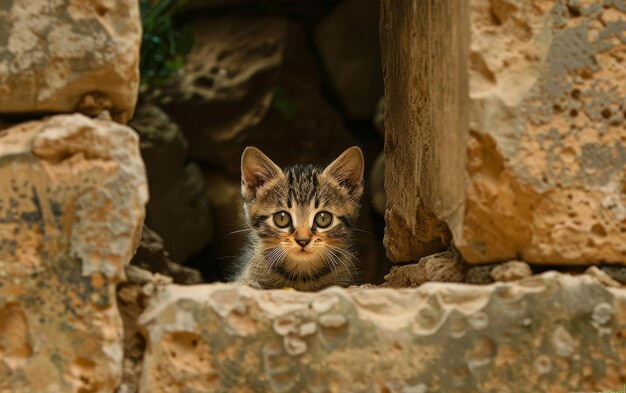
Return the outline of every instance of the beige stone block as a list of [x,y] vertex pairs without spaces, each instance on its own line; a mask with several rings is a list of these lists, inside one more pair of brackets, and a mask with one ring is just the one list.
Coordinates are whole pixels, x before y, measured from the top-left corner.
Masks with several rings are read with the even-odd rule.
[[[384,2],[383,39],[388,41],[394,53],[406,53],[413,60],[398,66],[396,57],[384,57],[388,108],[386,115],[388,173],[395,173],[397,180],[388,182],[388,250],[399,261],[423,252],[415,244],[426,235],[416,234],[414,222],[421,223],[428,239],[434,239],[436,219],[446,222],[458,249],[470,264],[518,259],[537,264],[626,263],[626,72],[623,65],[626,48],[626,8],[622,1],[549,1],[473,0],[455,23],[444,23],[439,14],[421,11],[422,1]],[[468,62],[450,62],[445,53],[467,53]],[[460,34],[468,23],[470,41],[448,39]],[[397,7],[406,7],[409,11],[398,17]],[[439,7],[452,6],[453,1],[441,1]],[[406,163],[407,173],[400,173],[400,163]],[[450,8],[448,18],[458,14]],[[450,85],[453,80],[466,87]]]
[[139,49],[141,37],[141,26],[137,1],[63,0],[53,1],[9,0],[0,2],[0,114],[61,113],[83,111],[95,116],[104,109],[109,110],[115,120],[126,123],[133,113],[139,84]]
[[401,392],[545,392],[602,391],[621,388],[623,381],[623,365],[626,360],[626,289],[606,288],[587,275],[573,277],[552,272],[515,282],[476,286],[461,284],[427,283],[416,289],[344,289],[333,287],[318,293],[303,293],[281,290],[263,291],[223,284],[190,287],[168,286],[161,289],[139,319],[148,336],[140,391],[153,393],[202,392],[367,392],[378,391]]
[[0,392],[50,393],[55,392],[112,392],[119,382],[122,364],[122,325],[115,301],[115,286],[124,275],[123,268],[129,261],[136,248],[148,195],[144,167],[139,154],[138,137],[131,129],[114,122],[92,120],[82,115],[59,115],[44,120],[24,123],[0,132]]

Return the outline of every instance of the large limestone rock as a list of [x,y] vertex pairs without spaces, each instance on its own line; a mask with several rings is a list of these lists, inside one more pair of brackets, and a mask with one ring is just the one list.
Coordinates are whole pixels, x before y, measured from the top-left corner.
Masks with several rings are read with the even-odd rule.
[[298,162],[330,162],[354,142],[339,116],[325,101],[320,92],[320,84],[315,60],[309,52],[304,36],[297,26],[285,19],[273,18],[218,17],[209,20],[203,19],[193,25],[196,39],[195,46],[184,68],[184,75],[159,94],[160,105],[180,126],[189,142],[189,156],[193,159],[203,161],[215,168],[224,168],[231,176],[240,177],[240,159],[243,149],[249,145],[257,146],[281,166]]
[[144,168],[139,152],[137,136],[130,128],[108,121],[94,121],[82,115],[60,115],[43,120],[28,122],[0,132],[0,392],[112,392],[119,382],[122,364],[122,326],[115,299],[115,286],[124,275],[123,268],[131,259],[138,241],[148,195]]
[[139,82],[139,72],[138,68],[141,27],[137,1],[62,0],[54,1],[9,0],[0,2],[0,114],[49,113],[61,113],[81,111],[94,115],[107,108],[115,120],[125,123],[133,113]]
[[[388,181],[388,224],[390,251],[397,261],[422,252],[419,247],[395,237],[405,228],[413,230],[415,221],[430,228],[443,220],[450,228],[456,246],[470,264],[516,259],[538,264],[626,263],[626,151],[625,130],[626,72],[623,64],[626,47],[626,7],[622,1],[560,1],[542,2],[499,0],[475,0],[467,10],[451,1],[436,2],[435,14],[424,13],[428,2],[404,1],[384,1],[383,39],[388,50],[384,60],[386,71],[386,173],[401,177],[398,181]],[[398,63],[400,53],[406,53],[411,60]],[[407,163],[405,172],[398,171],[400,164]],[[427,231],[429,240],[435,237],[434,231]],[[424,45],[435,42],[432,52]],[[471,43],[464,39],[471,30]]]
[[591,276],[572,277],[555,273],[545,273],[516,283],[501,283],[478,287],[465,284],[427,283],[417,289],[328,289],[318,293],[301,293],[281,290],[263,291],[223,284],[191,287],[167,286],[152,301],[139,319],[148,336],[141,385],[141,392],[199,392],[218,391],[241,392],[265,391],[284,392],[532,392],[602,391],[621,388],[623,381],[623,365],[626,360],[626,289],[605,288]]

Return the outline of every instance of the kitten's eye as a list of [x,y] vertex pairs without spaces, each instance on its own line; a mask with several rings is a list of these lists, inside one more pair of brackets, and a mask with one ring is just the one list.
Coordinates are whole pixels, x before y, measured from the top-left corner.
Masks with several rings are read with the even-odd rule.
[[332,214],[328,212],[324,211],[317,213],[314,219],[315,224],[319,227],[321,228],[325,228],[329,226],[332,222]]
[[283,211],[282,211],[275,213],[273,216],[273,220],[275,225],[280,228],[284,228],[288,227],[291,223],[291,217],[288,212]]

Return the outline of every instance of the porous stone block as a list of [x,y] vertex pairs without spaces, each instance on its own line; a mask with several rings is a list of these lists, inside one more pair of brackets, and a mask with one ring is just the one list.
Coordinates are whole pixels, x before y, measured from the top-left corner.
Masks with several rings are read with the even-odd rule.
[[[622,1],[588,1],[472,0],[453,23],[443,24],[437,7],[452,7],[453,1],[442,1],[436,6],[413,0],[393,1],[383,1],[382,37],[391,55],[382,57],[386,68],[386,172],[396,177],[387,181],[388,209],[387,216],[389,253],[400,261],[421,253],[415,229],[420,222],[431,239],[436,219],[447,223],[456,246],[469,263],[486,263],[517,259],[536,264],[567,264],[626,263],[626,69],[623,65],[626,46],[626,3]],[[447,56],[457,52],[465,54],[468,62],[449,62]],[[471,40],[448,40],[463,34],[471,36]],[[402,52],[415,61],[399,62]],[[443,16],[454,17],[458,13],[451,8]],[[405,174],[400,169],[401,163],[408,163]],[[434,37],[441,33],[439,44]]]
[[282,290],[264,291],[224,284],[189,287],[167,286],[160,289],[140,318],[148,340],[140,391],[154,393],[227,391],[232,392],[274,391],[279,392],[533,392],[601,391],[620,388],[624,382],[623,364],[626,360],[626,288],[605,288],[589,275],[574,277],[551,272],[512,283],[498,283],[479,287],[465,284],[427,283],[416,289],[344,289],[333,287],[318,293],[304,293]]
[[32,1],[28,0],[5,0],[0,3],[0,114],[61,113],[80,111],[95,115],[107,109],[115,120],[125,123],[132,115],[136,100],[139,83],[139,49],[141,37],[141,26],[138,2],[133,0],[110,1],[88,0]]
[[144,167],[140,157],[137,136],[131,129],[110,121],[95,121],[79,114],[55,116],[44,120],[24,123],[0,132],[0,392],[48,393],[59,392],[112,392],[119,382],[122,364],[122,325],[115,301],[115,286],[124,275],[123,269],[132,257],[138,241],[148,195]]
[[451,225],[456,245],[469,262],[502,260],[519,257],[528,262],[549,264],[626,263],[626,70],[624,66],[626,46],[626,4],[622,1],[561,1],[534,3],[530,1],[478,0],[472,2],[470,20],[472,32],[469,73],[470,97],[470,120],[466,171],[469,180],[465,195],[465,211],[456,225]]

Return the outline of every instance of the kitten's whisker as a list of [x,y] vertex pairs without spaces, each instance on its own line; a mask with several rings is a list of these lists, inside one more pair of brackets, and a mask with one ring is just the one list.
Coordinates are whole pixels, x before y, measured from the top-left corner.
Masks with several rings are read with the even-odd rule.
[[[331,248],[329,248],[329,250],[334,256],[337,260],[338,262],[342,264],[346,271],[350,276],[351,281],[355,280],[354,279],[353,275],[349,266],[345,264],[343,258],[342,259],[339,255],[335,254],[333,249]],[[354,267],[354,264],[351,265]],[[352,262],[348,260],[350,263]]]
[[273,265],[272,262],[276,254],[280,253],[280,248],[278,247],[274,247],[267,252],[263,254],[263,257],[265,264],[266,269],[269,270],[271,269]]
[[251,231],[252,230],[248,228],[246,229],[236,230],[231,232],[225,235],[228,236],[239,233]]
[[322,249],[322,259],[327,263],[328,263],[330,267],[336,282],[338,280],[336,268],[336,264],[332,262],[330,261],[332,260],[327,260],[326,258],[329,254],[329,253],[326,249]]
[[350,228],[351,232],[352,231],[362,232],[373,236],[375,234],[369,231],[359,229],[355,228]]
[[329,247],[330,248],[337,251],[346,256],[358,262],[359,261],[357,257],[356,256],[345,249],[336,246],[330,245],[328,245]]

